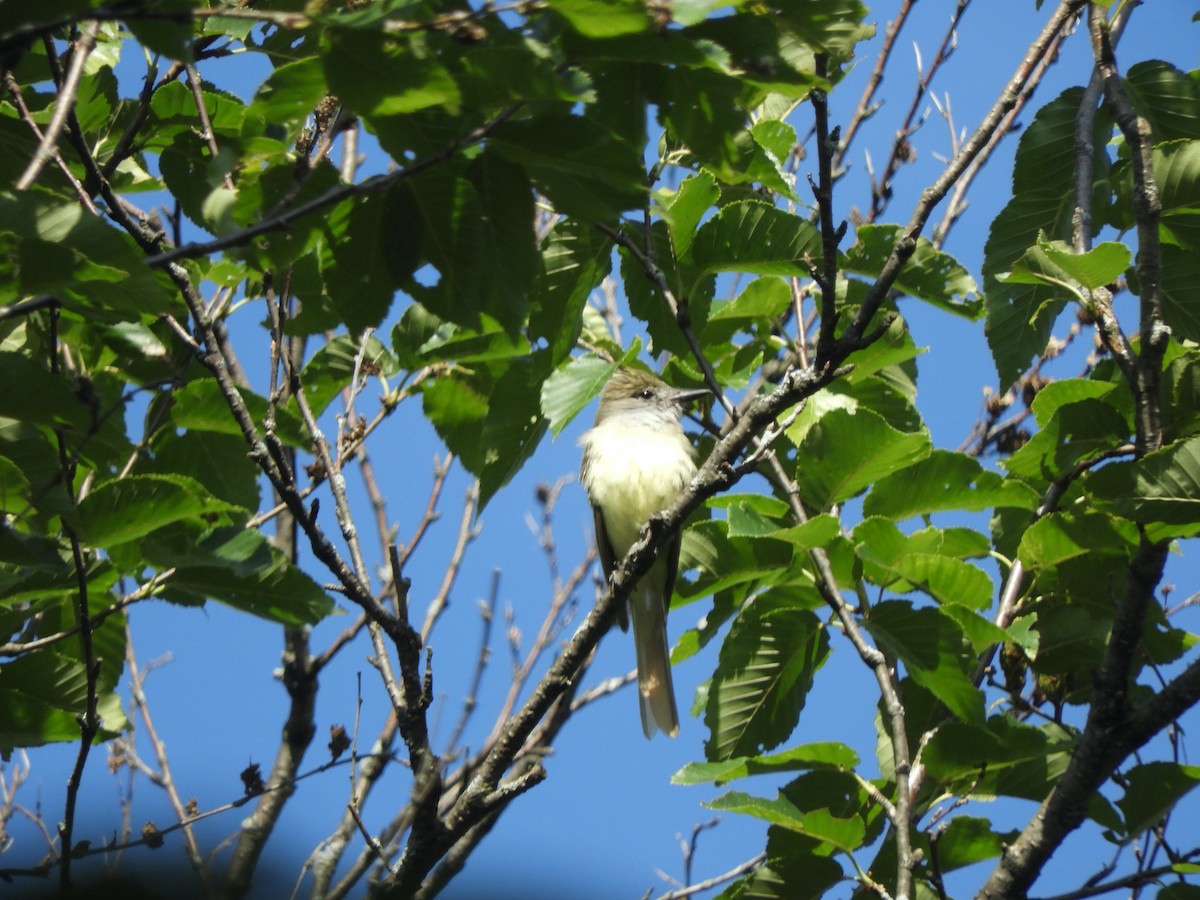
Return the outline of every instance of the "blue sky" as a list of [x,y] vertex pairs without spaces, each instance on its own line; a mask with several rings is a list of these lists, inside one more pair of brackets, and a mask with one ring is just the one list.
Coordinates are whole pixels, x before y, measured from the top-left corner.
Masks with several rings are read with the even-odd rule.
[[[696,688],[715,667],[716,643],[675,670],[682,725],[678,739],[643,739],[633,692],[627,689],[594,705],[570,723],[546,763],[549,779],[511,807],[445,897],[521,896],[637,897],[669,887],[655,870],[682,877],[679,835],[716,816],[699,805],[720,792],[712,788],[671,786],[670,774],[703,755],[704,724],[686,713]],[[271,672],[279,664],[280,629],[213,604],[202,610],[143,604],[131,613],[134,640],[141,664],[171,656],[146,682],[156,727],[166,742],[179,791],[207,810],[239,796],[238,773],[252,760],[269,769],[286,709],[286,696]],[[474,750],[491,726],[487,711],[495,709],[509,684],[502,609],[511,606],[527,647],[550,597],[550,579],[526,516],[537,516],[536,484],[575,475],[579,463],[576,441],[594,414],[589,408],[555,440],[550,440],[485,510],[445,617],[432,639],[436,701],[431,722],[443,742],[454,725],[479,646],[478,600],[489,594],[494,568],[502,571],[490,666],[466,743]],[[984,386],[996,381],[980,323],[967,323],[906,300],[901,305],[917,343],[930,349],[919,361],[918,403],[938,447],[958,448],[981,410]],[[974,128],[1046,17],[1030,0],[976,0],[963,20],[957,50],[934,85],[940,98],[948,93],[957,128]],[[955,5],[947,0],[920,3],[902,36],[880,93],[888,102],[866,126],[848,157],[851,170],[834,195],[837,215],[869,202],[863,174],[865,148],[880,168],[915,83],[914,40],[928,65]],[[838,740],[858,750],[867,775],[874,773],[875,681],[836,634],[829,670],[821,672],[792,742]],[[426,502],[434,456],[445,452],[426,425],[416,401],[408,401],[386,423],[370,449],[394,521],[406,541]],[[340,768],[302,783],[273,842],[284,884],[261,885],[255,896],[276,897],[297,878],[303,857],[331,831],[348,797],[348,769]],[[322,677],[315,738],[306,769],[323,763],[329,725],[353,726],[361,674],[361,742],[370,743],[387,710],[376,672],[364,661],[370,647],[363,641],[344,651]],[[1156,56],[1189,70],[1199,63],[1194,2],[1151,0],[1135,12],[1117,56],[1123,64]],[[970,205],[945,247],[977,276],[988,225],[1008,198],[1014,136],[1002,146],[969,195]],[[417,617],[442,580],[469,478],[455,468],[443,494],[443,514],[409,569]],[[765,824],[728,814],[700,837],[694,868],[696,881],[721,873],[762,850]],[[918,159],[900,171],[888,221],[905,221],[920,190],[935,178],[951,148],[947,126],[928,102],[932,114],[913,140]],[[120,786],[106,771],[103,751],[89,761],[78,836],[100,842],[117,823]],[[565,486],[554,518],[562,569],[574,566],[591,539],[591,516],[580,486]],[[62,791],[76,748],[69,746],[32,751],[33,773],[27,791],[39,790],[49,823],[61,816]],[[1068,86],[1085,82],[1091,70],[1086,34],[1074,34],[1022,121]],[[847,81],[830,97],[834,120],[844,122],[853,110],[896,2],[876,4],[869,19],[880,28]],[[1107,844],[1073,838],[1037,890],[1046,895],[1106,858]],[[632,641],[615,631],[604,640],[587,679],[589,685],[632,668]],[[173,818],[160,791],[140,778],[134,792],[133,828],[150,819],[163,826]],[[405,778],[393,778],[374,794],[364,815],[369,827],[381,827],[404,800]],[[198,826],[203,845],[210,850],[237,827],[240,813],[234,810]],[[236,91],[251,82],[235,61],[204,69],[205,75]],[[1168,573],[1183,596],[1199,587],[1195,562],[1179,558]],[[1030,806],[1007,801],[981,808],[1016,828],[1033,811]],[[42,856],[35,837],[22,831],[20,844],[4,855],[5,865]],[[676,612],[670,630],[675,637],[707,610],[703,601]],[[342,615],[316,628],[312,645],[320,650],[349,620]],[[348,478],[365,528],[370,515],[354,475]],[[759,778],[738,787],[771,796],[777,783]],[[245,309],[234,330],[254,328],[261,310]],[[983,876],[971,869],[957,881],[963,894]],[[1078,359],[1066,359],[1053,372],[1065,376],[1078,371]],[[177,835],[158,854],[181,858]],[[369,386],[358,406],[367,410],[380,392]],[[583,609],[593,600],[590,583],[577,596]],[[136,78],[141,63],[126,59],[122,71]],[[802,135],[811,121],[802,108],[795,124]],[[1200,716],[1193,712],[1183,726],[1200,732]],[[367,169],[383,169],[385,160],[373,155]],[[637,324],[627,319],[623,335],[628,342]],[[146,852],[140,849],[124,861],[135,865]],[[326,528],[333,529],[331,505],[325,505]],[[245,358],[253,379],[262,366]]]

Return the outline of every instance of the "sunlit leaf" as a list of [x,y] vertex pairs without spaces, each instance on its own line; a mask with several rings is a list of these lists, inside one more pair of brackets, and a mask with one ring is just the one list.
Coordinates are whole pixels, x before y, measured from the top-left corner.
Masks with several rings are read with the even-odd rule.
[[829,652],[828,634],[812,611],[760,598],[739,615],[722,647],[719,663],[710,687],[705,719],[711,733],[705,749],[710,760],[721,760],[736,756],[751,756],[779,745],[791,732],[806,701],[815,673],[823,664]]
[[979,511],[995,507],[1036,508],[1040,498],[1031,488],[1019,482],[1004,479],[995,473],[984,469],[978,461],[966,454],[934,449],[928,458],[918,461],[904,470],[877,481],[864,501],[864,514],[900,519],[947,510]]
[[904,469],[925,458],[931,451],[930,438],[926,432],[903,433],[891,427],[877,414],[862,408],[853,413],[835,408],[816,423],[798,446],[797,457],[800,462],[796,475],[803,497],[816,509],[825,509],[831,504],[850,498],[885,476]]

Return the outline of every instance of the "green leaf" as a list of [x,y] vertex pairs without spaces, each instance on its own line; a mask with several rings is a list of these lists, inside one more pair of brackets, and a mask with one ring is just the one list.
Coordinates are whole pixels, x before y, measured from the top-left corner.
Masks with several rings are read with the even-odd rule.
[[992,823],[986,818],[959,815],[954,817],[938,835],[937,845],[938,861],[942,871],[950,871],[1000,856],[1017,837],[1019,832],[996,833],[992,829]]
[[1200,251],[1200,139],[1156,144],[1153,153],[1153,162],[1161,206],[1160,225],[1165,234],[1193,253]]
[[49,293],[67,307],[93,319],[107,321],[136,320],[147,314],[166,313],[181,314],[182,302],[165,277],[145,267],[144,255],[128,236],[105,223],[102,218],[88,214],[76,201],[60,205],[54,196],[37,192],[28,192],[15,196],[0,196],[0,259],[11,254],[19,269],[15,280],[22,295]]
[[1041,500],[1036,492],[1028,486],[984,469],[977,460],[965,453],[934,449],[927,458],[876,482],[864,501],[863,512],[865,516],[879,516],[897,520],[944,511],[957,510],[976,512],[995,507],[1011,507],[1033,510]]
[[715,177],[706,172],[700,172],[686,178],[672,195],[660,198],[662,218],[667,222],[669,232],[677,255],[683,256],[690,248],[700,221],[716,202],[719,196],[719,191]]
[[1149,121],[1156,141],[1168,141],[1180,138],[1200,139],[1200,90],[1188,74],[1163,61],[1151,59],[1137,62],[1130,67],[1124,78],[1125,85],[1135,109]]
[[99,411],[85,404],[86,395],[81,389],[78,394],[62,376],[53,374],[23,353],[0,351],[0,384],[9,385],[10,389],[0,391],[0,416],[55,428],[67,428],[79,432],[86,432]]
[[[919,237],[913,253],[902,269],[894,285],[896,290],[927,302],[943,310],[975,321],[982,314],[982,300],[977,296],[978,288],[973,278],[953,257],[936,249],[927,238]],[[841,256],[841,266],[846,271],[877,278],[903,232],[901,226],[863,224],[856,229],[857,242]]]
[[648,30],[651,24],[644,4],[635,0],[550,0],[548,7],[565,18],[576,31],[586,36],[594,38],[609,38]]
[[[796,176],[787,169],[788,160],[797,140],[795,129],[790,125],[782,121],[767,119],[755,123],[749,130],[751,140],[749,153],[744,153],[740,163],[749,178],[777,194],[794,202],[801,202],[795,190]],[[744,138],[740,143],[745,144]]]
[[1184,249],[1164,243],[1160,249],[1162,264],[1160,291],[1164,321],[1171,327],[1173,335],[1180,340],[1200,341],[1200,257],[1194,249]]
[[757,320],[770,320],[782,314],[791,302],[791,293],[787,282],[782,277],[762,276],[751,280],[736,298],[730,301],[718,301],[713,304],[709,318],[709,328],[716,322],[738,323]]
[[1043,604],[1038,611],[1037,630],[1040,636],[1037,655],[1035,660],[1037,673],[1072,677],[1079,673],[1089,672],[1099,667],[1112,625],[1112,614],[1110,610],[1098,608],[1095,603],[1077,604]]
[[815,423],[798,446],[796,459],[800,460],[796,475],[801,494],[810,505],[821,510],[854,496],[881,478],[906,468],[927,457],[932,450],[928,432],[903,433],[893,428],[879,415],[863,408],[853,413],[841,409],[834,409]]
[[1002,463],[1015,476],[1048,482],[1053,481],[1069,473],[1079,464],[1107,451],[1115,450],[1127,442],[1131,428],[1125,418],[1111,403],[1095,399],[1087,399],[1057,407],[1046,424],[1023,446]]
[[499,362],[526,355],[530,352],[529,342],[520,336],[513,338],[488,317],[483,318],[478,329],[443,321],[415,302],[406,311],[391,333],[396,357],[386,353],[382,356],[375,356],[374,351],[368,354],[370,361],[380,363],[385,374],[393,374],[402,368],[417,369],[429,363],[452,361],[463,363]]
[[791,900],[824,896],[846,877],[841,865],[828,855],[828,848],[806,836],[782,827],[771,825],[767,832],[766,860],[758,869],[740,881],[735,882],[720,895],[720,900]]
[[875,26],[861,24],[868,14],[868,8],[858,0],[826,0],[818,4],[801,4],[784,6],[779,10],[784,20],[806,44],[829,54],[836,59],[846,59],[851,55],[857,42],[871,38],[875,33]]
[[729,792],[705,804],[712,809],[749,815],[807,836],[834,849],[850,854],[862,845],[865,835],[865,826],[861,818],[854,816],[844,818],[836,816],[827,809],[815,809],[802,812],[782,795],[772,800],[739,792]]
[[953,620],[936,609],[914,607],[908,601],[886,601],[872,607],[866,625],[871,634],[904,664],[910,676],[937,697],[955,716],[964,721],[978,722],[983,720],[983,694],[972,684],[964,669],[970,662],[961,628]]
[[194,479],[176,475],[131,475],[101,483],[79,503],[80,536],[94,546],[109,547],[142,538],[171,523],[186,520],[201,521],[239,509],[215,497]]
[[[7,662],[0,669],[0,749],[6,753],[15,747],[39,746],[47,743],[80,740],[79,717],[87,708],[87,669],[83,662],[54,652],[32,653]],[[126,721],[118,696],[102,685],[98,698],[98,711],[102,727],[96,741],[111,739],[125,727]]]
[[755,538],[778,532],[783,527],[780,521],[788,517],[787,504],[777,498],[761,494],[744,493],[742,494],[725,494],[711,499],[709,506],[714,509],[723,509],[727,511],[728,534],[730,538],[747,537]]
[[158,55],[162,55],[169,59],[189,63],[193,61],[192,44],[197,29],[193,21],[173,21],[169,19],[145,19],[134,16],[125,20],[126,25],[141,44]]
[[312,578],[290,563],[284,554],[259,532],[234,526],[221,527],[198,539],[194,528],[183,523],[165,527],[143,542],[142,550],[147,560],[162,569],[175,568],[174,574],[164,582],[161,595],[174,602],[201,604],[212,599],[253,615],[290,626],[314,624],[334,611],[334,604],[326,592]]
[[534,183],[559,212],[588,221],[607,221],[622,212],[642,207],[647,199],[644,164],[639,149],[588,118],[547,112],[534,118],[511,120],[496,128],[488,145],[512,163],[523,166]]
[[218,499],[248,511],[258,510],[259,504],[259,480],[261,473],[258,466],[247,456],[245,439],[235,436],[197,430],[178,433],[169,430],[155,445],[153,461],[146,468],[146,472],[164,475],[176,474],[195,479]]
[[1129,266],[1131,255],[1129,248],[1125,244],[1114,242],[1100,243],[1086,253],[1077,253],[1064,241],[1052,241],[1041,239],[1014,263],[1011,272],[997,277],[1000,282],[1008,284],[1043,284],[1069,291],[1082,301],[1085,297],[1078,291],[1077,286],[1090,290],[1109,285],[1116,281]]
[[289,565],[281,558],[273,568],[263,569],[246,574],[219,567],[190,566],[177,570],[165,592],[168,597],[177,597],[180,593],[191,594],[195,600],[213,599],[247,613],[291,627],[314,624],[328,615],[335,607],[325,591],[309,576],[296,567]]
[[707,69],[689,69],[672,67],[663,71],[657,96],[659,119],[666,130],[665,140],[671,145],[683,145],[704,164],[710,167],[724,180],[734,180],[739,155],[734,136],[746,123],[746,113],[741,103],[744,86],[737,80]]
[[469,472],[477,473],[483,466],[482,451],[479,438],[488,409],[487,396],[462,379],[454,377],[445,377],[432,380],[422,392],[424,413],[450,451],[462,459]]
[[300,380],[305,396],[314,415],[319,417],[340,392],[351,385],[356,375],[363,381],[373,376],[393,374],[396,370],[395,358],[374,334],[368,334],[363,342],[349,335],[338,335],[324,344],[303,367]]
[[278,66],[258,88],[245,113],[246,119],[257,118],[267,125],[302,120],[308,116],[328,91],[320,57],[312,56]]
[[1034,522],[1022,536],[1018,553],[1020,560],[1031,570],[1048,570],[1068,560],[1095,555],[1098,559],[1103,554],[1117,554],[1124,557],[1132,544],[1137,545],[1136,530],[1130,523],[1122,522],[1104,514],[1082,511],[1078,513],[1064,512],[1053,512]]
[[[927,744],[923,756],[928,776],[940,783],[966,786],[977,784],[983,791],[996,790],[1010,796],[1041,797],[1040,790],[1061,771],[1073,746],[1060,727],[1053,736],[1045,730],[1015,721],[1009,716],[994,716],[981,723],[948,722],[941,726]],[[986,785],[979,780],[986,775]]]
[[1200,531],[1200,435],[1176,443],[1145,456],[1135,463],[1136,479],[1133,495],[1118,500],[1118,509],[1138,523],[1164,523],[1171,526],[1183,526],[1181,533],[1190,534]]
[[717,762],[689,763],[672,776],[671,783],[683,785],[706,783],[724,784],[734,780],[753,775],[787,771],[803,771],[815,769],[831,768],[851,772],[859,763],[858,754],[846,745],[835,742],[824,742],[804,745],[771,755],[750,757],[735,757]]
[[556,437],[600,392],[617,367],[617,363],[611,363],[591,354],[572,359],[567,365],[554,370],[543,386],[541,397],[541,409],[548,422],[552,434]]
[[816,227],[801,217],[758,201],[739,201],[728,205],[699,228],[691,249],[697,264],[706,272],[735,271],[757,274],[808,277],[811,271],[805,259],[815,265],[820,266],[821,240]]
[[[175,392],[171,413],[171,420],[177,427],[245,437],[233,416],[215,379],[201,379],[189,383]],[[276,434],[287,444],[297,447],[309,447],[309,442],[303,425],[296,415],[285,408],[275,409]],[[242,400],[255,424],[261,428],[266,419],[269,407],[265,399],[244,389],[240,389]]]
[[826,546],[841,534],[841,523],[837,517],[829,514],[822,514],[812,517],[805,523],[772,533],[773,538],[786,541],[803,550],[808,550]]
[[804,833],[803,813],[784,797],[779,796],[772,800],[736,791],[730,791],[705,804],[708,808],[726,812],[733,812],[758,818],[800,833]]
[[1200,767],[1165,761],[1152,761],[1135,766],[1125,773],[1125,794],[1117,803],[1125,818],[1125,833],[1128,839],[1155,825],[1178,804],[1183,797],[1200,783]]
[[817,670],[829,654],[828,634],[817,617],[809,610],[760,597],[735,619],[732,629],[722,645],[718,666],[710,686],[705,718],[711,735],[706,744],[706,756],[711,760],[722,760],[737,756],[753,756],[784,741],[794,728]]
[[990,578],[981,570],[944,552],[942,532],[930,528],[906,538],[890,520],[868,517],[856,527],[852,536],[856,544],[856,553],[866,563],[865,574],[872,580],[895,591],[906,593],[916,589],[922,590],[941,603],[983,609],[989,607],[993,588]]
[[406,247],[405,254],[419,254],[438,271],[435,285],[412,279],[416,257],[405,262],[398,278],[412,295],[440,318],[478,329],[485,313],[515,335],[524,324],[529,292],[539,267],[533,224],[533,193],[525,172],[489,150],[457,170],[448,165],[428,170],[404,183],[396,190],[387,233],[374,235],[372,239]]
[[[1060,289],[1043,284],[1000,283],[996,276],[1012,270],[1015,263],[1043,233],[1051,240],[1070,240],[1074,207],[1075,120],[1083,89],[1071,88],[1039,110],[1019,141],[1013,178],[1013,198],[993,221],[986,244],[983,266],[986,318],[985,333],[1000,377],[1001,389],[1007,389],[1045,347],[1053,325],[1066,302]],[[1093,140],[1095,181],[1104,182],[1108,174],[1107,144],[1112,128],[1112,121],[1102,109],[1096,118]],[[1101,219],[1105,209],[1094,201],[1093,215]]]
[[[321,276],[338,317],[352,334],[359,335],[366,329],[379,326],[391,307],[398,283],[412,272],[405,266],[407,253],[395,253],[396,236],[392,207],[394,195],[368,197],[357,202],[341,202],[329,212],[324,223],[324,241],[327,251],[322,254]],[[401,241],[414,239],[409,235],[400,235]]]
[[560,362],[574,349],[582,328],[583,314],[591,291],[600,283],[611,269],[611,243],[596,230],[575,220],[563,218],[559,221],[545,238],[541,248],[541,270],[535,279],[530,297],[529,328],[533,339],[544,338],[549,342],[554,364]]
[[1039,427],[1044,429],[1051,426],[1054,413],[1062,407],[1072,403],[1088,400],[1104,401],[1132,421],[1132,400],[1126,390],[1123,382],[1118,383],[1078,378],[1066,378],[1045,384],[1037,393],[1030,406]]
[[382,30],[362,28],[331,28],[328,32],[330,48],[322,57],[329,89],[358,113],[369,118],[395,116],[433,108],[441,108],[452,114],[459,114],[462,94],[452,76],[437,58],[428,35],[423,32],[402,36],[385,34]]

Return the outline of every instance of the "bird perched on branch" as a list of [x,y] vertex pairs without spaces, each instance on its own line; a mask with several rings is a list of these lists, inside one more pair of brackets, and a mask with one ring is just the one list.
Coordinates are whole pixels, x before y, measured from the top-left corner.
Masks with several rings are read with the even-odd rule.
[[[619,368],[603,389],[594,427],[579,439],[583,450],[581,479],[593,508],[598,550],[606,579],[636,541],[649,517],[669,507],[684,490],[697,471],[691,446],[679,422],[688,403],[709,391],[676,389],[654,376],[641,370]],[[671,675],[666,618],[677,574],[681,538],[677,532],[658,552],[657,559],[630,594],[628,609],[620,609],[617,618],[623,630],[627,628],[631,611],[636,652],[641,716],[645,736],[652,737],[657,728],[673,738],[678,732],[678,717]]]

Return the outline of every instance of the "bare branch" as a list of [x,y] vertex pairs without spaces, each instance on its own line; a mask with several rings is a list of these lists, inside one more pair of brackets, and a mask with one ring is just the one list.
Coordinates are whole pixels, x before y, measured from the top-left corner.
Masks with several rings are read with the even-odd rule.
[[93,21],[84,27],[74,44],[69,67],[63,80],[59,85],[54,113],[32,158],[15,184],[17,191],[29,190],[46,164],[57,155],[56,144],[74,108],[78,89],[84,66],[95,45],[95,38],[99,28],[99,21]]

